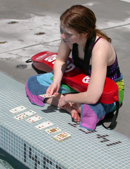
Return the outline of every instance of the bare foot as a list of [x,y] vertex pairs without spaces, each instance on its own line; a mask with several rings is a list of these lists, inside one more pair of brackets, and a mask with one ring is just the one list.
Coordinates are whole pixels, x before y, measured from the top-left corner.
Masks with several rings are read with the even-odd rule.
[[72,105],[75,110],[77,110],[78,113],[81,114],[81,104],[77,103],[73,103]]
[[68,103],[63,109],[70,113],[75,122],[80,122],[80,115],[78,111],[73,108],[73,106]]
[[74,108],[71,112],[71,115],[75,122],[80,122],[81,118],[80,119],[80,115]]
[[[75,122],[79,122],[80,120],[80,111],[81,113],[80,106],[81,108],[80,104],[73,104],[69,103],[65,105],[62,109],[66,110],[69,114],[70,113]],[[55,97],[51,98],[47,98],[45,102],[52,105],[59,107],[58,104],[60,97],[63,97],[63,95],[59,94]]]

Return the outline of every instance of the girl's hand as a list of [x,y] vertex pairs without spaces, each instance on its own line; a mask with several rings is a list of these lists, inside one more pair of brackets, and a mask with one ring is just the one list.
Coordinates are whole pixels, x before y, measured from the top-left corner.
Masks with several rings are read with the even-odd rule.
[[53,82],[48,88],[46,92],[46,94],[53,95],[57,95],[60,87],[60,84],[57,84]]

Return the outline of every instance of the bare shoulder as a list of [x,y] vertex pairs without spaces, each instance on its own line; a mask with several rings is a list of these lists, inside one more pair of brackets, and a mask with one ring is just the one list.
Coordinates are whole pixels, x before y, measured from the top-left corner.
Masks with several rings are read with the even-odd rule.
[[97,57],[98,61],[100,59],[105,60],[107,61],[107,65],[111,65],[113,62],[114,64],[114,62],[116,58],[116,54],[114,48],[111,43],[106,40],[107,39],[101,38],[100,38],[95,45],[92,52],[92,57],[96,59]]
[[111,50],[113,48],[111,43],[106,40],[107,39],[101,38],[96,42],[96,43],[94,47],[94,50],[97,50],[95,51],[100,50],[105,50],[103,51]]

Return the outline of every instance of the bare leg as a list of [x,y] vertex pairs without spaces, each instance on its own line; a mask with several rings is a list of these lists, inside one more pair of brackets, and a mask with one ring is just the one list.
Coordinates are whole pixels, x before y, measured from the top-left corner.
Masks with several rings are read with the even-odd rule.
[[[62,108],[71,114],[72,118],[74,118],[75,122],[79,122],[80,120],[80,115],[79,114],[81,113],[80,104],[72,104],[72,105],[69,103],[67,104]],[[45,102],[49,104],[53,105],[57,107],[59,107],[58,102],[59,104],[59,100],[62,96],[63,98],[63,95],[59,94],[55,97],[46,99]]]

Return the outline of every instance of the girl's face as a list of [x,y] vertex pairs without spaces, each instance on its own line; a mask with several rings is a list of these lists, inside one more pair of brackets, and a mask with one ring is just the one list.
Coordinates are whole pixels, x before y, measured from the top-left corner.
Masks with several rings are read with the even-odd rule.
[[78,33],[74,30],[70,28],[64,27],[61,25],[60,28],[61,37],[63,41],[67,44],[74,44],[75,43],[80,44],[82,42],[83,34],[80,34]]

